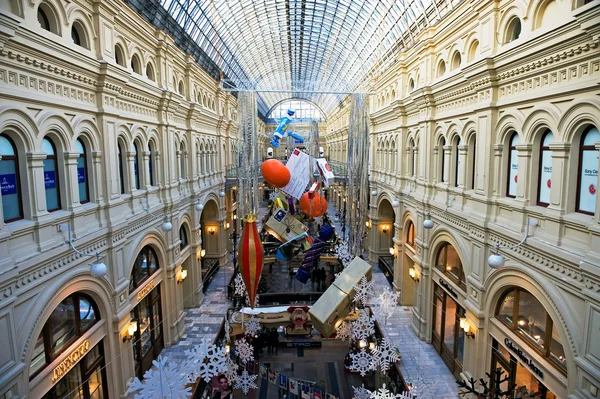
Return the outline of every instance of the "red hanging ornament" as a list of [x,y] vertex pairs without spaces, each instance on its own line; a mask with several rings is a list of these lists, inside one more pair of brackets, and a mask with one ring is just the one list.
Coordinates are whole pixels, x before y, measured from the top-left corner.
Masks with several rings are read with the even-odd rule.
[[248,293],[250,306],[253,310],[256,295],[263,267],[263,250],[262,243],[259,236],[256,223],[256,216],[250,215],[244,219],[244,224],[241,238],[238,249],[238,263],[240,267],[240,271]]

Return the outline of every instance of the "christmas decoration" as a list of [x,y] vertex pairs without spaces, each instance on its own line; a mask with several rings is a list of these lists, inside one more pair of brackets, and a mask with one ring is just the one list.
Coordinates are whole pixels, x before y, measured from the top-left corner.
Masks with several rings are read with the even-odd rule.
[[367,311],[361,311],[358,319],[352,323],[352,338],[356,340],[367,339],[371,335],[375,333],[374,324],[374,319],[369,315]]
[[248,393],[250,389],[256,389],[258,388],[256,384],[254,382],[258,376],[249,374],[247,370],[243,370],[243,371],[240,377],[239,375],[238,382],[233,386],[237,389],[241,389],[244,394]]
[[278,199],[278,195],[276,191],[274,191],[269,194],[269,200],[272,202],[274,202],[277,197]]
[[380,310],[379,314],[383,315],[387,325],[387,320],[394,312],[396,310],[400,293],[399,291],[392,291],[386,287],[382,294],[379,295],[378,299],[378,303]]
[[[257,294],[254,301],[254,305],[253,308],[259,307],[259,295]],[[250,306],[250,301],[248,295],[246,295],[245,298],[245,306]]]
[[369,300],[373,294],[373,282],[367,280],[367,278],[363,276],[359,284],[353,286],[355,293],[353,301],[357,304],[357,306],[361,308],[366,306]]
[[266,182],[271,185],[277,188],[281,188],[286,186],[289,183],[291,176],[290,172],[282,162],[276,159],[268,159],[262,163],[261,172]]
[[314,193],[312,198],[309,197],[309,193],[305,192],[300,199],[300,207],[305,214],[310,217],[317,217],[321,216],[325,214],[327,210],[327,202],[325,198],[318,193]]
[[349,337],[351,333],[351,325],[345,321],[344,320],[336,329],[336,338],[340,339],[344,341],[349,338]]
[[368,371],[377,369],[373,361],[373,357],[364,349],[366,348],[361,348],[360,352],[353,353],[349,353],[352,360],[350,367],[351,370],[359,372],[362,377],[364,377]]
[[350,263],[353,259],[349,249],[348,243],[349,242],[345,241],[341,244],[337,245],[335,253],[335,256],[341,261],[344,268],[346,268]]
[[263,247],[257,229],[255,215],[249,215],[244,220],[243,232],[238,249],[238,262],[243,280],[246,286],[250,302],[250,307],[254,309],[255,299],[263,266]]
[[[503,377],[504,371],[502,368],[497,368],[494,372],[494,376],[486,372],[489,381],[485,381],[482,377],[478,380],[471,377],[467,380],[459,380],[457,383],[461,389],[459,392],[459,396],[464,397],[468,394],[473,394],[477,397],[481,397],[493,399],[501,399],[514,397],[516,384],[511,384],[509,375]],[[494,388],[493,391],[489,386],[492,380],[496,383],[493,384]],[[475,387],[479,383],[482,388]],[[503,386],[507,388],[506,390],[501,389]]]
[[229,382],[233,384],[238,381],[239,377],[238,373],[239,365],[233,361],[229,355],[227,355],[226,358],[226,366],[227,368],[224,374],[228,379]]
[[252,346],[247,342],[245,338],[242,338],[237,340],[235,344],[236,352],[239,356],[241,362],[245,364],[248,362],[253,361],[254,359]]
[[317,264],[322,253],[328,245],[327,242],[334,236],[334,228],[328,225],[324,225],[320,230],[317,238],[313,242],[309,250],[305,254],[301,263],[301,265],[296,274],[296,279],[305,284],[309,279],[313,266]]
[[392,399],[401,398],[401,396],[393,393],[386,389],[386,384],[384,383],[381,388],[371,393],[371,399]]
[[189,382],[193,382],[199,377],[210,383],[211,378],[226,370],[226,364],[225,362],[226,352],[225,348],[213,344],[209,344],[206,338],[202,338],[201,343],[191,349],[184,351],[186,358],[181,367],[188,376]]
[[255,317],[251,317],[248,321],[244,323],[244,325],[245,335],[250,336],[255,336],[262,328],[260,324],[260,320],[259,319]]
[[352,387],[354,391],[353,398],[354,399],[371,399],[371,396],[372,392],[365,388],[364,389],[364,385],[361,387]]
[[228,320],[226,318],[224,328],[225,337],[224,335],[224,342],[229,343],[231,340],[230,332],[231,328]]
[[389,370],[390,364],[400,360],[400,356],[396,347],[392,345],[392,343],[385,338],[383,338],[380,343],[372,351],[373,358],[374,364],[380,366],[382,371]]
[[184,388],[187,383],[187,376],[181,375],[179,370],[171,364],[167,364],[167,358],[159,356],[153,363],[154,367],[145,372],[143,381],[140,381],[136,376],[133,381],[128,383],[129,388],[127,393],[131,393],[139,391],[134,397],[136,399],[164,398],[189,398],[191,395],[191,388]]
[[244,284],[243,278],[242,278],[241,274],[237,273],[235,278],[234,281],[234,295],[238,296],[242,296],[246,295],[246,287]]

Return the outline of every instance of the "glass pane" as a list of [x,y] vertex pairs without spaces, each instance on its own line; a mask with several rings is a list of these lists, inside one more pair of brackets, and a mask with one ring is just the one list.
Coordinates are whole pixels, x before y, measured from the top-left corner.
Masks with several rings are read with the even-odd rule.
[[42,369],[46,364],[45,349],[43,337],[43,330],[39,335],[35,345],[30,366],[30,376],[32,376],[38,371]]
[[[158,300],[153,306],[153,331],[154,331],[153,335],[155,339],[158,339],[162,334],[162,325],[160,317],[160,305],[160,300]],[[158,287],[154,290],[158,290],[159,288]]]
[[4,220],[12,220],[21,216],[21,210],[18,187],[18,179],[16,165],[16,160],[12,160],[2,159],[0,162],[0,189],[2,200]]
[[82,383],[81,370],[79,366],[76,366],[71,369],[55,386],[54,388],[56,397],[61,398],[75,399],[84,398],[83,393],[83,387]]
[[526,390],[534,393],[538,392],[539,387],[539,383],[537,379],[523,366],[519,363],[517,363],[517,369],[515,382],[516,384],[516,389]]
[[149,301],[149,297],[147,296],[138,304],[139,308],[141,319],[138,325],[139,330],[140,328],[141,346],[141,351],[143,357],[152,346],[151,335],[151,309]]
[[446,308],[444,332],[444,343],[451,353],[454,351],[455,327],[456,323],[456,315],[457,307],[455,302],[447,296],[446,297],[445,302]]
[[441,337],[442,329],[442,314],[443,310],[442,303],[441,299],[436,297],[435,300],[435,331],[437,335]]
[[81,155],[77,160],[77,164],[78,186],[79,190],[80,202],[86,202],[89,200],[88,195],[86,175],[86,161],[84,155]]
[[584,138],[583,143],[584,146],[594,146],[596,142],[600,142],[600,131],[595,127],[594,127],[588,131]]
[[144,280],[148,278],[148,269],[147,271],[148,266],[147,257],[145,253],[140,253],[137,258],[135,268],[137,286],[139,287]]
[[44,178],[45,182],[46,202],[47,210],[50,211],[59,208],[57,173],[54,159],[46,159],[43,161],[44,167]]
[[138,168],[138,154],[136,153],[133,158],[134,176],[134,178],[135,188],[138,189],[140,188],[140,182]]
[[463,361],[464,355],[465,333],[464,330],[460,328],[458,328],[457,349],[456,360],[458,360],[462,365]]
[[510,151],[509,175],[508,188],[508,196],[516,196],[517,191],[518,173],[518,154],[516,148]]
[[6,137],[2,136],[0,136],[0,155],[5,156],[16,156],[14,148],[12,144]]
[[501,390],[505,392],[508,391],[509,387],[510,379],[506,378],[509,377],[509,373],[499,362],[495,362],[494,369],[492,370],[492,374],[493,378],[496,378],[496,374],[495,372],[498,367],[501,371],[501,373],[499,377],[499,381],[503,381],[500,385]]
[[545,309],[537,299],[527,291],[519,291],[519,314],[517,324],[517,329],[523,332],[528,338],[542,348],[546,347],[544,342],[546,325],[546,313]]
[[[538,193],[540,202],[547,204],[549,203],[551,186],[552,168],[552,151],[546,149],[542,151],[541,158],[540,172],[539,183],[539,191]],[[549,133],[546,137],[551,136]]]
[[152,275],[158,268],[158,264],[154,252],[150,249],[148,252],[149,259],[150,275]]
[[91,399],[103,399],[104,397],[102,386],[102,375],[100,365],[92,373],[88,381],[89,390]]
[[553,323],[552,332],[552,339],[550,345],[551,356],[557,361],[565,367],[566,367],[566,363],[565,354],[560,337],[557,330],[555,325]]
[[79,306],[81,325],[81,331],[84,332],[92,325],[96,322],[96,316],[92,304],[85,298],[81,297],[79,301]]
[[81,140],[79,139],[77,139],[75,145],[76,143],[76,151],[80,153],[78,154],[82,154],[81,155],[85,154],[85,149],[83,144]]
[[598,158],[599,152],[596,150],[584,150],[582,153],[580,176],[579,199],[578,209],[582,211],[591,213],[595,213],[595,207],[596,199],[595,195],[597,190],[598,174]]
[[456,250],[452,245],[448,245],[447,250],[445,270],[457,279],[457,280],[462,281],[461,274],[462,276],[462,265],[459,257]]
[[95,362],[101,357],[100,349],[100,345],[96,345],[85,355],[84,360],[86,368],[86,370],[90,370]]
[[76,337],[76,324],[74,310],[74,297],[68,297],[60,304],[56,308],[48,319],[47,324],[50,330],[52,352],[56,354]]
[[512,325],[513,321],[514,297],[514,291],[510,291],[510,292],[506,294],[502,300],[502,304],[500,306],[497,316],[502,319],[503,319]]
[[42,144],[42,151],[48,155],[55,155],[54,149],[52,144],[51,143],[48,139],[43,139]]

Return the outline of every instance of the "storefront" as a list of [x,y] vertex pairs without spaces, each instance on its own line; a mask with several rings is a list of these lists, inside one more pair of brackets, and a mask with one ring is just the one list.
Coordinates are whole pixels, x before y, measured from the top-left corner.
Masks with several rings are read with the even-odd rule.
[[67,297],[56,307],[42,328],[35,345],[30,367],[30,382],[29,387],[30,397],[38,397],[51,399],[58,398],[107,399],[108,395],[103,342],[105,335],[105,321],[101,320],[96,303],[88,295],[78,292]]
[[131,313],[131,320],[136,326],[133,338],[133,354],[135,365],[135,374],[138,378],[142,378],[145,371],[152,367],[152,361],[157,358],[164,347],[162,320],[161,288],[158,258],[154,250],[147,245],[141,250],[136,259],[130,281],[130,300],[133,306]]
[[448,243],[444,243],[437,252],[436,263],[436,268],[439,273],[434,273],[433,298],[432,344],[452,372],[458,378],[463,369],[465,337],[464,331],[460,326],[460,319],[465,317],[465,308],[460,304],[464,301],[466,285],[461,261],[454,247]]
[[[493,377],[492,384],[499,380],[501,389],[507,390],[514,386],[516,391],[522,396],[528,394],[543,399],[555,399],[559,397],[563,397],[566,390],[567,372],[565,355],[562,343],[557,329],[544,307],[536,297],[524,289],[513,287],[504,291],[498,302],[495,312],[495,317],[490,320],[491,326],[490,330],[492,349],[490,373]],[[501,374],[496,373],[496,369],[500,369]]]

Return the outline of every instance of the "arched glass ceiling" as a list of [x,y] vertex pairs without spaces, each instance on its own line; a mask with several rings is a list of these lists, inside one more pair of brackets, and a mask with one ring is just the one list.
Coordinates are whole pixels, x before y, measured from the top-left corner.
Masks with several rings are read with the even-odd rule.
[[191,0],[161,0],[161,4],[180,25],[234,82],[252,82],[258,90],[285,90],[289,92],[264,92],[260,94],[264,103],[260,105],[264,115],[277,102],[289,97],[311,99],[329,113],[344,95],[309,93],[315,91],[341,92],[354,90],[359,86],[366,87],[368,72],[377,72],[390,50],[410,44],[415,36],[424,28],[439,21],[459,0],[368,0],[362,1],[340,0],[213,0],[209,1]]
[[325,120],[325,116],[319,108],[318,106],[306,100],[291,99],[285,100],[277,104],[270,110],[270,114],[267,117],[267,122],[279,123],[280,118],[287,115],[287,110],[291,108],[295,112],[293,117],[294,121],[310,121],[315,120],[319,122]]

